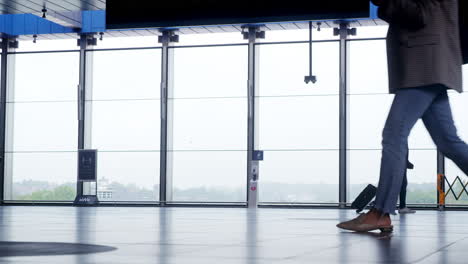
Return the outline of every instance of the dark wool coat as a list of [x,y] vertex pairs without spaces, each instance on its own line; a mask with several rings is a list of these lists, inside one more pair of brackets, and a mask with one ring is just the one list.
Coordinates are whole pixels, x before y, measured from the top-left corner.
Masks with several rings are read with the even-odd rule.
[[398,89],[427,86],[435,84],[441,84],[462,93],[462,68],[463,60],[460,33],[459,0],[372,0],[375,4],[379,5],[379,17],[390,24],[387,39],[387,49],[390,93],[395,93]]

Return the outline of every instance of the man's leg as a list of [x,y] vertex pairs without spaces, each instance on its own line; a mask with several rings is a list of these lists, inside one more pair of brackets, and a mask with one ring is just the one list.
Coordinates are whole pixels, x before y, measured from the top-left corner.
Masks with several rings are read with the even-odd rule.
[[412,128],[415,124],[424,114],[436,98],[444,89],[438,86],[420,88],[410,89],[401,89],[396,94],[383,132],[381,168],[375,208],[383,214],[394,214],[407,164],[408,144],[408,137]]
[[423,116],[423,121],[433,140],[444,155],[450,159],[468,176],[468,146],[464,141],[459,138],[453,119],[450,105],[447,93],[445,92],[437,97],[433,104],[429,108]]
[[407,160],[408,146],[407,141],[409,133],[414,125],[423,115],[438,95],[444,90],[440,87],[426,87],[422,88],[405,89],[399,90],[396,94],[387,119],[383,133],[382,145],[383,145],[380,177],[375,206],[370,212],[350,221],[346,221],[338,224],[337,227],[348,230],[361,232],[379,229],[386,231],[392,230],[389,214],[394,212],[397,202],[407,164]]

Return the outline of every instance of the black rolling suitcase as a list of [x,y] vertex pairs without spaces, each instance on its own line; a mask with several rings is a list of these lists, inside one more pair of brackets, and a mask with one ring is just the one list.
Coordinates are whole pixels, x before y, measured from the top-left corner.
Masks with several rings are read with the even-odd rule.
[[[369,184],[358,196],[351,205],[351,208],[356,209],[356,212],[359,213],[365,209],[368,205],[373,206],[371,202],[374,198],[376,195],[377,189],[374,185]],[[408,159],[407,164],[407,169],[414,169],[414,166]]]
[[356,209],[356,212],[359,213],[365,209],[367,205],[369,205],[376,195],[377,189],[376,187],[370,184],[358,195],[358,196],[353,202],[351,205],[351,208]]

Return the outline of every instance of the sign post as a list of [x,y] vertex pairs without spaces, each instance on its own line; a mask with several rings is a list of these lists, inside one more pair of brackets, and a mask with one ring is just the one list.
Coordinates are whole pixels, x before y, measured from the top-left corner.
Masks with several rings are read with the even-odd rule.
[[254,208],[254,209],[258,207],[258,197],[259,193],[258,189],[259,171],[259,161],[263,161],[263,157],[264,155],[263,151],[254,151],[252,157],[250,178],[249,181],[249,189],[248,191],[249,193],[248,208]]
[[[100,203],[97,196],[97,150],[78,150],[78,181],[82,183],[84,188],[79,192],[78,192],[74,202],[75,205],[96,205]],[[94,192],[92,187],[94,184]]]

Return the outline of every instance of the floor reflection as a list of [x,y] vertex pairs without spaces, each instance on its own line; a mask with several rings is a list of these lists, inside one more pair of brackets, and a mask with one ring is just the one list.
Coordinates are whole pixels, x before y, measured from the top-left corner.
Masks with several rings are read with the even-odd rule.
[[258,237],[258,210],[252,209],[248,209],[247,212],[247,226],[246,230],[247,262],[249,264],[256,264],[258,256],[257,255],[258,249],[257,245]]

